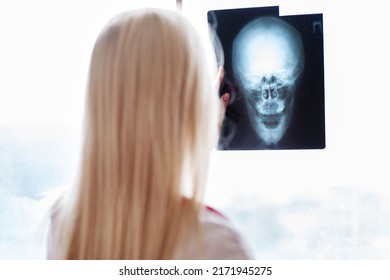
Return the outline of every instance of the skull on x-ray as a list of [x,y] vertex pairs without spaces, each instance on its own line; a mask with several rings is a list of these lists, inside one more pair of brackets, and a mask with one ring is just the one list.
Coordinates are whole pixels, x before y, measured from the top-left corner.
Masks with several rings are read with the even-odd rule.
[[267,145],[276,145],[283,137],[291,121],[297,85],[303,71],[304,63],[304,53],[302,40],[298,31],[287,22],[277,17],[265,16],[254,19],[243,27],[233,41],[232,64],[235,79],[245,99],[249,119],[258,137]]

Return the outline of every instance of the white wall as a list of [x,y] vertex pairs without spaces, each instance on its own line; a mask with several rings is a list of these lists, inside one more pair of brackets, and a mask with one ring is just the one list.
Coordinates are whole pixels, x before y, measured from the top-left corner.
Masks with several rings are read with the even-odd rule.
[[[323,13],[324,17],[326,136],[327,147],[323,150],[299,151],[214,152],[210,184],[206,196],[207,203],[221,209],[238,225],[259,258],[348,258],[390,258],[390,176],[388,170],[390,163],[390,128],[389,91],[386,87],[390,65],[388,31],[384,4],[378,0],[339,4],[331,1],[256,1],[209,1],[183,0],[183,10],[197,26],[205,24],[205,13],[210,9],[256,6],[280,5],[280,14]],[[60,186],[68,185],[72,182],[82,117],[85,80],[91,48],[100,29],[112,15],[136,5],[131,1],[34,1],[21,0],[0,2],[0,32],[1,36],[0,65],[0,258],[44,258],[33,234],[46,208],[40,200],[39,193]],[[174,1],[146,1],[152,5],[174,7]]]

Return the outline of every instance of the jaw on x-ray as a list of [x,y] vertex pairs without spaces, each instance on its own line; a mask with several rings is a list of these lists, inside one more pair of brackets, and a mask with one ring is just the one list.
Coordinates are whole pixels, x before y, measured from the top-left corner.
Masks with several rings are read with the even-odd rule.
[[294,105],[294,98],[296,87],[304,67],[304,52],[300,34],[288,23],[276,17],[264,16],[255,19],[244,26],[233,41],[232,66],[235,78],[244,96],[248,112],[248,117],[258,137],[267,145],[277,144],[282,138],[290,123]]
[[219,149],[226,150],[287,149],[321,149],[325,147],[325,123],[323,57],[322,14],[307,15],[279,16],[279,7],[264,7],[262,8],[251,8],[209,11],[208,20],[218,36],[225,55],[225,71],[224,86],[229,85],[222,92],[229,91],[232,95],[226,114],[219,143]]

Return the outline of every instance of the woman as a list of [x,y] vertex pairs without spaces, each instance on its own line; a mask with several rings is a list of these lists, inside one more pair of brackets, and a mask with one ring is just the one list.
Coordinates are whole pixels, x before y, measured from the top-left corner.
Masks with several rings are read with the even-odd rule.
[[218,102],[216,90],[212,85],[203,47],[195,30],[179,12],[145,9],[118,15],[107,24],[96,41],[91,60],[86,101],[86,118],[83,150],[78,183],[74,189],[56,203],[52,215],[52,222],[49,238],[48,258],[59,259],[245,259],[249,256],[236,233],[225,218],[202,205],[201,200],[206,181],[209,156],[218,132]]

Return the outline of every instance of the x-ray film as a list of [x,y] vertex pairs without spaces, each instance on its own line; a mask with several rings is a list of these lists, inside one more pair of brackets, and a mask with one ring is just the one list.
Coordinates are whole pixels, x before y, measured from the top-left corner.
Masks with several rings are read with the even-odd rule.
[[225,75],[221,87],[221,93],[228,92],[232,95],[228,106],[219,141],[219,149],[224,150],[312,149],[323,149],[325,145],[324,65],[323,50],[323,27],[322,14],[279,16],[279,7],[255,8],[208,11],[208,20],[218,37],[224,53],[224,61]]

